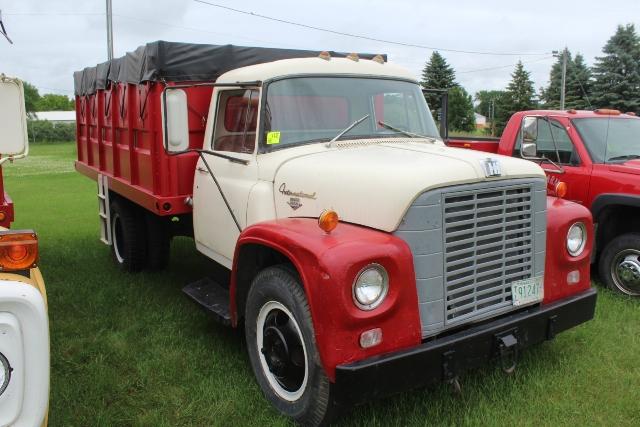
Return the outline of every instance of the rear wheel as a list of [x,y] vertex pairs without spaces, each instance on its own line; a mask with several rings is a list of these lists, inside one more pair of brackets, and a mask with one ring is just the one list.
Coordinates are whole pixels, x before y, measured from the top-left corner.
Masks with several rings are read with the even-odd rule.
[[620,293],[636,297],[640,296],[640,233],[628,233],[617,237],[610,242],[605,248],[600,258],[599,269],[599,275],[603,282],[610,288]]
[[330,395],[332,387],[321,365],[315,341],[311,317],[304,292],[296,275],[284,267],[277,266],[268,268],[259,273],[254,280],[247,298],[245,325],[245,332],[249,356],[256,379],[266,397],[280,412],[301,424],[315,426],[327,424],[337,412]]
[[120,199],[112,200],[111,207],[111,217],[112,251],[113,257],[118,266],[125,271],[134,272],[140,271],[144,266],[146,262],[146,233],[144,221],[137,208],[125,201]]

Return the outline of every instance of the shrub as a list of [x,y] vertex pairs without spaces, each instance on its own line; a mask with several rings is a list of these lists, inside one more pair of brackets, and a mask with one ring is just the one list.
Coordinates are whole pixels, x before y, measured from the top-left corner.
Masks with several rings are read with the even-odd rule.
[[28,134],[30,143],[51,142],[58,142],[71,141],[75,140],[76,127],[75,123],[54,123],[47,120],[28,120],[27,123]]

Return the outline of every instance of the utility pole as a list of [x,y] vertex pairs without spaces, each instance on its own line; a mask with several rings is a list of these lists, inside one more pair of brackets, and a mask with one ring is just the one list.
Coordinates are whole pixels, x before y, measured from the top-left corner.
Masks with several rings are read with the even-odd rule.
[[112,17],[112,0],[106,0],[106,14],[107,36],[107,40],[108,60],[113,60],[113,40]]
[[568,49],[565,47],[561,54],[557,51],[553,51],[553,56],[558,57],[562,56],[562,71],[561,84],[560,105],[560,109],[563,110],[565,109],[565,102],[566,80],[567,63],[568,57]]

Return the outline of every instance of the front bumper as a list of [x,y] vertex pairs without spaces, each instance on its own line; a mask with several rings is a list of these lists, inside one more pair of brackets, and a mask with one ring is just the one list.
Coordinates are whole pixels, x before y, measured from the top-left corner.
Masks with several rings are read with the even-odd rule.
[[466,370],[480,366],[504,353],[504,337],[510,335],[517,339],[510,348],[510,357],[517,357],[517,352],[529,346],[554,338],[557,333],[564,331],[592,319],[594,315],[597,295],[595,289],[591,288],[581,293],[546,305],[534,307],[484,323],[476,325],[451,335],[426,342],[417,347],[338,366],[336,370],[336,401],[342,404],[356,404],[379,398],[386,395],[455,378]]

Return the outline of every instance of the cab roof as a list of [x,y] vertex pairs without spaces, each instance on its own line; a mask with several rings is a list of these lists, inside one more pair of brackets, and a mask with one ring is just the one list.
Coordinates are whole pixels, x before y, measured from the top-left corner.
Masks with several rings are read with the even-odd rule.
[[605,109],[597,109],[593,111],[589,110],[531,110],[518,112],[517,114],[522,116],[531,115],[546,115],[558,117],[565,117],[570,119],[581,118],[592,118],[596,117],[600,118],[604,118],[608,117],[613,118],[617,117],[622,118],[638,118],[635,113],[624,113],[617,110]]

